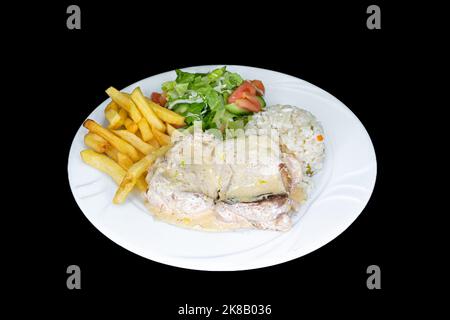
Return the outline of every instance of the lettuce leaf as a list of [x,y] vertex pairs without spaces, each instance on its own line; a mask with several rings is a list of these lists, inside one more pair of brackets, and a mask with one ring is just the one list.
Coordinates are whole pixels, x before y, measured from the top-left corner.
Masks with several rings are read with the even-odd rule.
[[238,86],[242,84],[243,80],[239,74],[227,71],[225,66],[214,70],[208,73],[191,73],[180,70],[175,70],[177,75],[175,81],[167,81],[162,84],[162,90],[166,93],[170,108],[184,116],[187,125],[191,126],[194,121],[202,121],[202,127],[204,131],[211,128],[218,128],[224,132],[227,128],[241,128],[248,121],[246,116],[240,116],[229,113],[224,107],[227,102],[228,97]]

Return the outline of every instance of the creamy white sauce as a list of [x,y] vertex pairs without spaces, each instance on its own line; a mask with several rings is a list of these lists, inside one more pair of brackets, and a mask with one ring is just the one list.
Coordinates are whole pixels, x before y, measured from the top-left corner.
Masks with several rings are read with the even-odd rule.
[[[248,154],[257,153],[261,156],[259,161],[254,162],[244,159],[243,163],[227,163],[228,156],[235,155],[236,146],[229,140],[222,141],[209,134],[204,133],[201,139],[195,139],[190,135],[181,137],[163,158],[158,160],[150,171],[147,177],[149,188],[147,195],[148,203],[155,215],[165,221],[190,227],[198,227],[210,230],[222,230],[246,227],[253,227],[266,229],[285,230],[289,229],[290,223],[289,213],[292,206],[292,200],[280,201],[266,201],[259,203],[251,202],[262,194],[285,194],[289,191],[285,186],[278,166],[282,163],[282,156],[278,146],[266,136],[254,145],[248,142],[252,140],[248,137],[242,137],[244,145],[250,148]],[[196,148],[202,150],[202,163],[198,164],[193,163],[192,151]],[[225,203],[234,199],[237,203]],[[261,146],[265,147],[265,152],[261,152]],[[288,166],[295,169],[295,163]],[[296,181],[296,177],[291,177],[291,181]]]

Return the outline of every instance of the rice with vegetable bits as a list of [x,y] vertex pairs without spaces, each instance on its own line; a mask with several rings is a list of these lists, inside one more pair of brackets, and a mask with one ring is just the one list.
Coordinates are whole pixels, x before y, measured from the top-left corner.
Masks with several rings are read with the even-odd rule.
[[249,130],[257,130],[261,132],[274,129],[278,132],[281,150],[285,153],[292,154],[301,162],[303,176],[302,181],[305,191],[309,194],[313,187],[312,180],[312,176],[319,172],[322,168],[325,155],[325,145],[324,141],[325,137],[322,125],[318,122],[313,114],[303,109],[288,105],[274,105],[259,113],[254,114],[245,128]]

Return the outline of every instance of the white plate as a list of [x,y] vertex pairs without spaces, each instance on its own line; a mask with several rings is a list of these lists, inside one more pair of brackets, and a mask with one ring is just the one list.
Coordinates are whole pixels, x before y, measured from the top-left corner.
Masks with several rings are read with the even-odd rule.
[[[374,149],[368,134],[359,120],[343,103],[325,91],[307,82],[285,74],[263,69],[240,66],[228,66],[228,70],[238,73],[246,79],[261,79],[265,85],[267,105],[288,103],[311,111],[323,125],[326,139],[326,159],[323,171],[315,177],[315,189],[309,201],[294,218],[293,228],[285,233],[271,231],[249,230],[215,233],[184,229],[155,220],[147,210],[138,194],[132,194],[123,205],[112,205],[112,199],[117,187],[111,178],[83,163],[79,154],[84,148],[83,137],[87,131],[81,126],[73,141],[69,155],[68,172],[72,192],[81,210],[93,225],[115,243],[143,257],[169,265],[198,270],[241,270],[258,268],[282,263],[305,255],[325,245],[349,227],[362,211],[370,198],[375,183],[377,166]],[[175,72],[171,71],[144,79],[124,89],[127,93],[139,85],[147,96],[154,91],[160,91],[161,82],[175,79]],[[105,125],[103,111],[110,98],[96,108],[89,117]],[[220,66],[203,66],[183,69],[192,72],[206,72]]]

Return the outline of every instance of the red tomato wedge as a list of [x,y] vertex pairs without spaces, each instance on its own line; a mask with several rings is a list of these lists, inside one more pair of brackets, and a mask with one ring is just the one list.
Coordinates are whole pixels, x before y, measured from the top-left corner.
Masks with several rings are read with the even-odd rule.
[[151,95],[151,100],[156,103],[162,105],[160,106],[165,106],[166,102],[167,102],[165,94],[161,94],[157,92],[153,92]]
[[240,108],[245,109],[252,112],[258,112],[260,111],[260,107],[259,103],[257,104],[252,103],[250,100],[246,99],[238,99],[233,102]]
[[161,95],[161,94],[157,92],[153,92],[151,95],[151,100],[156,103],[159,104],[160,99]]
[[256,90],[254,86],[248,81],[244,81],[244,83],[242,84],[237,88],[235,90],[230,96],[228,99],[228,103],[234,103],[237,99],[241,99],[242,98],[244,93],[247,93],[254,96],[255,94],[256,96]]
[[261,108],[261,105],[259,100],[258,99],[255,95],[250,95],[246,93],[244,93],[243,96],[243,98],[248,100],[253,104],[257,106],[258,106],[258,110],[262,109]]
[[265,94],[265,88],[262,82],[263,81],[257,80],[252,80],[251,82],[254,87],[255,87],[258,94],[259,95],[261,96]]
[[259,112],[261,109],[261,104],[259,100],[256,96],[258,95],[262,96],[264,94],[265,90],[263,83],[259,80],[254,80],[250,81],[245,81],[232,93],[228,99],[228,103],[234,103],[240,108],[245,109],[252,112]]

